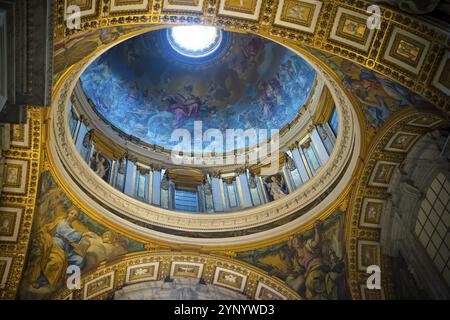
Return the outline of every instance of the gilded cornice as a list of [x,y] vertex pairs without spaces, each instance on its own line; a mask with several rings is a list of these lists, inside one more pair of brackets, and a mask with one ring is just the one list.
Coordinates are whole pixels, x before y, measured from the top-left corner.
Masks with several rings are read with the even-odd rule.
[[[380,242],[381,224],[366,221],[365,211],[371,204],[375,204],[377,209],[377,218],[380,222],[384,206],[388,196],[387,191],[393,171],[389,171],[396,167],[401,167],[409,149],[426,133],[438,127],[449,124],[438,113],[431,111],[431,113],[417,111],[412,108],[407,108],[399,111],[387,121],[368,147],[368,153],[363,165],[357,173],[348,204],[345,228],[345,240],[347,248],[348,262],[347,266],[348,280],[353,299],[369,299],[365,295],[366,293],[378,299],[391,299],[395,298],[393,290],[393,276],[388,258],[382,254]],[[368,275],[363,264],[363,257],[366,250],[379,253],[371,256],[375,259],[369,263],[381,266],[382,278],[382,289],[366,292],[367,288],[366,283]],[[393,140],[405,133],[416,137],[402,149],[398,146],[392,147]],[[376,177],[383,165],[389,174],[385,176],[383,181],[378,181]]]
[[[227,255],[204,254],[193,251],[174,252],[157,250],[155,251],[139,252],[126,255],[117,261],[109,263],[103,263],[96,269],[82,276],[80,289],[76,290],[62,289],[51,298],[66,300],[88,300],[92,299],[99,300],[110,298],[114,292],[126,285],[144,281],[161,281],[169,277],[180,277],[174,267],[178,264],[184,267],[191,267],[197,273],[191,276],[203,279],[204,284],[220,286],[230,288],[216,276],[220,273],[230,273],[240,278],[241,287],[231,288],[240,292],[251,299],[264,299],[264,292],[263,287],[267,289],[279,299],[299,300],[300,296],[282,281],[253,266],[235,259]],[[149,268],[147,274],[143,277],[135,274],[133,270]]]
[[[43,129],[44,123],[42,114],[46,109],[42,107],[28,106],[27,123],[23,125],[13,125],[12,130],[20,130],[18,137],[12,134],[10,149],[1,153],[5,158],[5,182],[2,187],[0,202],[0,211],[14,214],[12,224],[17,227],[16,231],[7,236],[0,238],[0,261],[1,265],[0,284],[0,299],[15,299],[26,259],[27,251],[29,245],[37,195],[39,175],[42,163]],[[4,278],[6,282],[2,283]]]
[[[442,68],[449,53],[449,36],[447,32],[420,19],[380,5],[381,13],[380,28],[372,32],[364,32],[363,36],[344,34],[341,29],[343,22],[342,17],[354,17],[355,22],[361,16],[371,16],[365,11],[372,3],[365,1],[341,0],[315,1],[316,5],[310,17],[304,21],[292,21],[279,14],[284,1],[263,0],[254,10],[260,14],[251,15],[229,9],[220,12],[219,7],[221,1],[204,1],[203,7],[183,10],[175,10],[164,8],[165,4],[159,0],[154,0],[141,10],[128,10],[126,5],[111,11],[111,2],[96,1],[92,4],[97,10],[82,13],[80,29],[68,29],[64,24],[64,2],[60,0],[55,8],[55,43],[59,42],[70,36],[74,36],[90,30],[119,26],[197,24],[211,25],[238,32],[250,32],[274,39],[281,43],[312,48],[341,57],[378,72],[426,98],[447,115],[450,111],[450,102],[448,98],[449,83],[440,83],[439,73],[446,72]],[[391,46],[399,44],[401,39],[408,44],[422,43],[416,56],[410,57],[402,57],[400,52]],[[298,1],[300,6],[303,1]]]

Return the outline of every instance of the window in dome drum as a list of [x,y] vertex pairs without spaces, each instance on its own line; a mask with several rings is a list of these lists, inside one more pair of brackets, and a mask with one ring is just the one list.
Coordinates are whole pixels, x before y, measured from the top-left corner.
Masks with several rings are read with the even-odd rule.
[[198,196],[197,192],[177,189],[175,189],[175,208],[176,210],[192,212],[198,212]]

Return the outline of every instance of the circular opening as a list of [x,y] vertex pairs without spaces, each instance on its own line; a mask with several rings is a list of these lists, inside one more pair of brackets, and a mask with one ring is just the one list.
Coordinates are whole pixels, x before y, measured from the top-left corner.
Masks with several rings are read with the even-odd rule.
[[192,58],[196,58],[205,57],[211,54],[219,48],[222,40],[222,31],[214,27],[208,26],[178,26],[167,29],[167,36],[169,43],[174,50],[180,54]]

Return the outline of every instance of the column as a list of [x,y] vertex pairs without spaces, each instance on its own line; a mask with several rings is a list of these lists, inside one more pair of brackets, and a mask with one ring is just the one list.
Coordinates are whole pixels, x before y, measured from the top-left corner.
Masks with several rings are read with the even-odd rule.
[[250,190],[246,174],[245,175],[245,172],[240,174],[237,178],[237,184],[240,196],[241,196],[241,205],[243,208],[252,207],[252,201],[251,197]]
[[328,153],[322,140],[316,128],[315,127],[311,133],[311,138],[313,146],[317,152],[321,165],[325,164],[329,157]]
[[309,180],[309,175],[306,167],[301,155],[301,150],[297,149],[299,148],[293,148],[295,149],[291,150],[293,158],[294,161],[298,171],[299,171],[300,177],[303,183]]
[[133,162],[128,160],[127,162],[126,169],[124,192],[124,193],[130,196],[134,196],[135,190],[135,183],[136,167]]
[[155,167],[153,170],[152,181],[152,197],[151,204],[153,204],[159,206],[161,205],[161,171],[159,167]]
[[224,211],[224,207],[222,197],[221,186],[222,182],[220,178],[218,177],[214,177],[214,175],[211,179],[211,186],[213,198],[214,207],[215,211]]
[[257,184],[259,192],[259,193],[261,197],[260,197],[263,201],[265,203],[269,202],[269,200],[266,188],[265,189],[265,184],[262,177],[260,176],[258,176],[257,179]]

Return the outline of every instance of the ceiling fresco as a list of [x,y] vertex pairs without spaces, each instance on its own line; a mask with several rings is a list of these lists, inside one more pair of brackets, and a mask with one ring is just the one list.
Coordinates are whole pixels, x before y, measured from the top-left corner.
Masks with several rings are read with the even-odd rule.
[[171,134],[176,129],[186,129],[193,134],[194,130],[194,121],[201,120],[203,132],[209,129],[218,129],[225,134],[225,129],[280,129],[294,119],[309,97],[315,81],[315,71],[307,62],[293,52],[280,45],[257,36],[223,31],[224,35],[221,46],[213,55],[199,60],[186,58],[169,49],[165,28],[138,36],[114,47],[94,61],[86,70],[81,77],[83,89],[101,116],[120,130],[151,144],[156,144],[170,149],[179,142],[171,140]]

